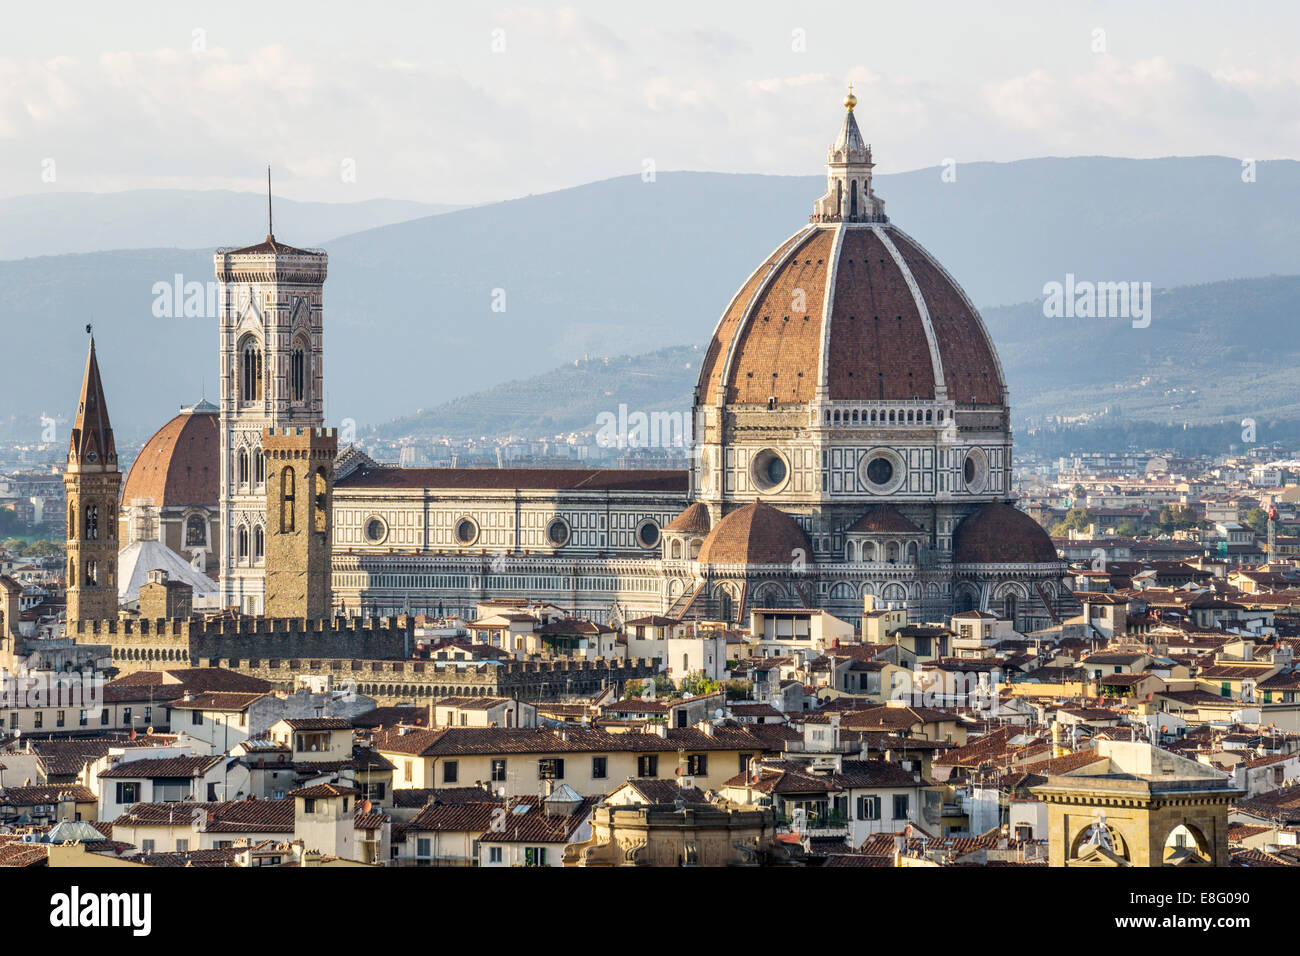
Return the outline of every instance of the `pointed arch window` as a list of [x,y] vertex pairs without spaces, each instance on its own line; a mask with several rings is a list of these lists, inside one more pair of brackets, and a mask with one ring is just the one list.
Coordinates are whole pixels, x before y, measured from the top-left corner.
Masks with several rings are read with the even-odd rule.
[[260,564],[264,558],[265,548],[264,531],[261,525],[254,527],[253,538],[253,550],[254,562]]
[[237,540],[237,556],[238,560],[242,561],[247,560],[249,548],[249,541],[248,528],[241,526],[238,531]]
[[307,351],[305,343],[300,340],[294,346],[290,361],[290,385],[292,401],[296,403],[302,403],[307,397]]
[[237,482],[241,487],[247,485],[249,480],[249,464],[247,452],[242,448],[238,450],[236,458],[237,464]]
[[85,567],[85,573],[84,577],[85,585],[89,587],[95,586],[97,582],[97,563],[93,560],[87,560]]
[[257,487],[263,486],[265,481],[265,460],[260,448],[256,448],[253,452],[253,460],[254,482]]
[[291,466],[286,466],[281,473],[281,488],[280,533],[290,533],[294,531],[294,515],[296,499],[295,490],[295,475]]
[[244,340],[240,350],[240,396],[243,403],[260,401],[262,397],[263,369],[263,358],[260,343],[251,336]]
[[77,537],[76,508],[76,503],[70,503],[68,507],[67,524],[67,539],[74,539]]
[[86,505],[85,536],[86,540],[97,540],[99,528],[99,514],[97,505]]

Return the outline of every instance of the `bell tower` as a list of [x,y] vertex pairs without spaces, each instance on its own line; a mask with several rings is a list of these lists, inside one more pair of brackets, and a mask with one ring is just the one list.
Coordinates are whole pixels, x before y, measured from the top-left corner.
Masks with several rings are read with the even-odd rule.
[[117,615],[118,508],[122,476],[118,469],[114,440],[92,337],[64,475],[67,504],[67,624],[72,628],[76,622],[114,619]]
[[325,251],[295,248],[275,239],[272,227],[268,170],[268,235],[263,242],[242,248],[217,250],[213,260],[220,291],[221,392],[220,397],[220,588],[222,605],[250,614],[264,614],[266,553],[271,531],[267,516],[268,474],[261,440],[266,429],[319,429],[323,423],[322,300],[328,260]]

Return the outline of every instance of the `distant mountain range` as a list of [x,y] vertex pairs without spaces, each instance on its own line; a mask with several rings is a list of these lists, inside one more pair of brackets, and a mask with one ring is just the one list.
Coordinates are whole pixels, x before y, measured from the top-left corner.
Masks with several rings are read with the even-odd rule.
[[[1092,424],[1114,426],[1134,420],[1177,426],[1254,419],[1259,426],[1274,421],[1300,422],[1300,342],[1291,330],[1300,293],[1300,276],[1219,282],[1157,291],[1150,326],[1138,329],[1124,319],[1045,319],[1040,301],[983,310],[983,315],[998,346],[1012,397],[1014,426],[1022,431],[1059,419],[1086,419]],[[583,360],[534,376],[497,385],[377,427],[373,434],[389,439],[407,435],[546,435],[591,428],[602,411],[617,413],[619,402],[636,411],[689,410],[704,344],[676,346],[641,355]],[[1261,433],[1260,441],[1278,437]]]
[[[570,382],[557,399],[492,387],[571,367],[574,359],[663,353],[671,365],[674,346],[704,347],[729,297],[768,252],[804,223],[823,178],[661,172],[653,183],[630,177],[371,228],[328,241],[326,224],[296,231],[277,209],[277,237],[300,245],[323,241],[331,256],[326,295],[327,417],[372,425],[409,415],[413,409],[452,409],[467,422],[487,394],[481,431],[515,401],[530,417],[562,419],[563,396],[592,392]],[[1243,278],[1300,275],[1300,162],[1260,162],[1254,183],[1243,182],[1238,160],[1206,157],[1151,160],[1073,158],[959,166],[956,182],[943,182],[938,168],[877,178],[891,218],[936,254],[982,308],[1009,369],[1017,416],[1061,415],[1104,405],[1103,393],[1133,392],[1126,413],[1213,415],[1251,394],[1256,405],[1295,394],[1294,354],[1285,332],[1295,308],[1295,280],[1286,278],[1172,291],[1147,330],[1092,320],[1044,319],[1034,301],[1048,282],[1066,279],[1150,281],[1157,290]],[[155,283],[212,279],[212,238],[202,248],[107,251],[0,262],[0,321],[5,333],[0,378],[5,383],[0,434],[36,434],[40,413],[70,415],[84,353],[83,323],[93,319],[115,422],[123,432],[147,435],[185,403],[216,395],[217,337],[215,318],[158,318],[152,312]],[[611,408],[652,398],[633,363],[599,389]],[[260,240],[265,210],[258,208],[242,224],[221,226],[222,244]],[[1218,398],[1201,408],[1175,391],[1182,366]],[[695,371],[684,369],[658,392],[665,403],[688,391]],[[1164,377],[1138,387],[1135,375],[1152,371]],[[553,413],[538,401],[560,401]]]
[[[264,231],[268,205],[264,194],[224,190],[136,190],[111,193],[53,192],[0,199],[0,260],[126,249],[169,247],[189,249],[246,242],[250,232]],[[298,245],[317,246],[339,236],[407,220],[434,215],[462,207],[398,200],[380,199],[347,203],[301,202],[278,198],[274,200],[274,224],[279,233],[293,236]]]

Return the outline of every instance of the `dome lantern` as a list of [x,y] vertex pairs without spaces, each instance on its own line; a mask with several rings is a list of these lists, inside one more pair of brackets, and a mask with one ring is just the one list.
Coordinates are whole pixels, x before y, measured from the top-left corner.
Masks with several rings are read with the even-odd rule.
[[849,91],[842,102],[846,110],[840,132],[835,141],[828,149],[827,162],[828,184],[827,191],[814,205],[813,222],[845,221],[864,222],[887,222],[883,202],[874,195],[871,182],[873,166],[870,145],[865,142],[855,118],[855,108],[858,102],[850,83]]

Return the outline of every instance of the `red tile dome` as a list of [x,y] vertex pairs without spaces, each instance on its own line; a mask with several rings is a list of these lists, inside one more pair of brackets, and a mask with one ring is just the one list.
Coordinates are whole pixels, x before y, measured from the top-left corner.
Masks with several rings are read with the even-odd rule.
[[696,398],[707,404],[765,404],[774,396],[779,404],[811,402],[821,384],[832,401],[933,400],[942,395],[960,405],[1003,405],[1005,385],[996,352],[977,310],[943,267],[912,238],[888,222],[814,223],[785,241],[742,286],[720,320],[701,367]]
[[707,534],[710,530],[711,524],[707,507],[699,502],[690,505],[670,523],[664,526],[663,531],[700,534]]
[[807,535],[790,515],[765,503],[757,501],[736,509],[722,518],[704,540],[698,558],[701,563],[719,565],[792,565],[802,552],[803,561],[812,562],[812,549]]
[[218,408],[202,401],[173,418],[147,441],[132,465],[123,488],[122,501],[126,506],[138,499],[151,499],[154,507],[179,506],[201,506],[216,509],[219,499],[219,461]]
[[956,528],[953,540],[954,562],[958,564],[1002,564],[1051,563],[1060,561],[1055,547],[1046,531],[1029,515],[1007,504],[994,502],[983,505],[966,517]]

